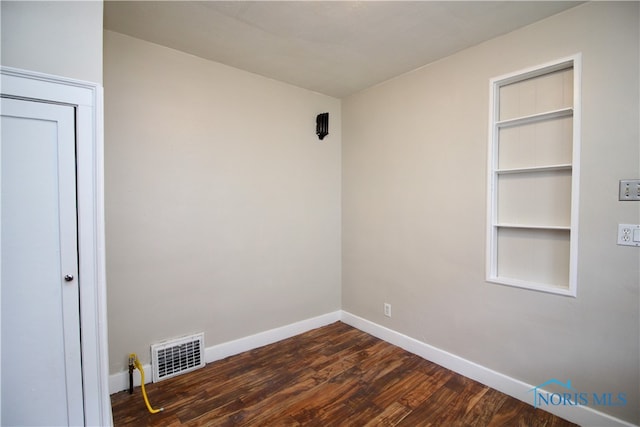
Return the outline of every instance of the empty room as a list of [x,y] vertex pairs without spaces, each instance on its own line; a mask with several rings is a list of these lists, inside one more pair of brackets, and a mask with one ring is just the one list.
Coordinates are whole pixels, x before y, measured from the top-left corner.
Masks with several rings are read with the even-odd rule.
[[[508,1],[202,1],[2,1],[2,370],[1,425],[443,425],[640,426],[640,2]],[[22,111],[28,111],[35,127],[62,119],[42,119],[40,104],[70,109],[70,144],[57,132],[58,151],[36,156],[20,142],[30,137]],[[61,290],[59,295],[39,286],[46,282]],[[50,269],[42,268],[42,257],[52,257]],[[21,373],[18,363],[34,367]]]

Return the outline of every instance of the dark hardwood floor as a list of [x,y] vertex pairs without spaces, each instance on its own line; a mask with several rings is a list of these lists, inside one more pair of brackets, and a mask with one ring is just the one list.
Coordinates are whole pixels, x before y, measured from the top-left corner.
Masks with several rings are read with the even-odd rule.
[[139,386],[131,396],[125,391],[112,395],[114,426],[411,426],[569,426],[573,424],[423,359],[342,323],[338,322],[280,342],[211,363],[199,370],[147,386],[149,399],[154,407],[164,407],[164,412],[149,414],[145,406]]

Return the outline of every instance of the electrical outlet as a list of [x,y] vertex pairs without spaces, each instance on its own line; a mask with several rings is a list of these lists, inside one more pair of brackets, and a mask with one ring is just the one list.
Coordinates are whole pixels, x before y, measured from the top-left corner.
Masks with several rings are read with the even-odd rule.
[[387,303],[384,303],[384,315],[388,317],[391,317],[391,304]]
[[630,179],[626,180],[619,180],[619,201],[636,201],[640,200],[640,179]]
[[617,243],[618,245],[633,246],[640,247],[640,225],[634,224],[618,224],[618,236]]

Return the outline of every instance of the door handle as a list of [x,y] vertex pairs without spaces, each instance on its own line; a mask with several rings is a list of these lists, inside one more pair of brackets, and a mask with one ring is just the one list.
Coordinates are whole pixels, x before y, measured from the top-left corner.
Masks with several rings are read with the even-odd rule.
[[75,276],[71,275],[67,274],[69,275],[65,275],[64,280],[67,282],[73,281],[74,277]]

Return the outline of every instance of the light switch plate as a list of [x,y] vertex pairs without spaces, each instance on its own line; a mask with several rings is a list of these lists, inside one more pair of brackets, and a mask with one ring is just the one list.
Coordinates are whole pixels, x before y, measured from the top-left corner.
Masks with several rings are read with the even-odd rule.
[[627,179],[619,181],[619,201],[636,201],[640,200],[640,179]]
[[618,224],[618,236],[617,243],[618,245],[633,246],[640,247],[640,225],[636,224]]

